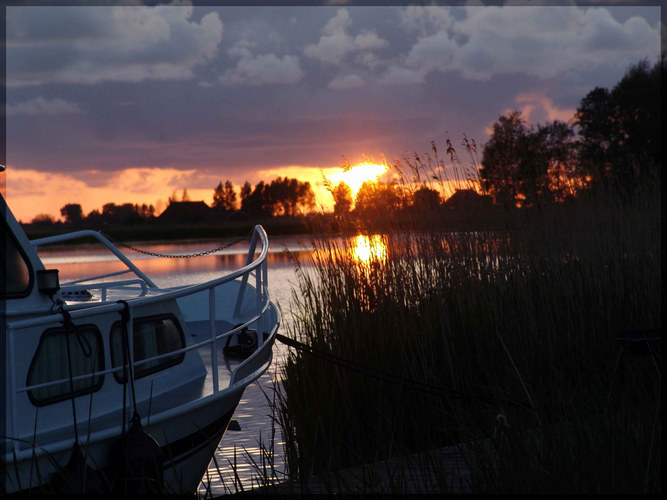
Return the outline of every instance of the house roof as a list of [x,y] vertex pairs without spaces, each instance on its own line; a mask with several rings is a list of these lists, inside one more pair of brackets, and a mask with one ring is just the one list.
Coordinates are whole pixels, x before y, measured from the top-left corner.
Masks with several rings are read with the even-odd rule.
[[165,220],[181,220],[192,221],[200,219],[209,215],[211,210],[211,208],[203,201],[171,201],[166,210],[161,214],[159,218]]

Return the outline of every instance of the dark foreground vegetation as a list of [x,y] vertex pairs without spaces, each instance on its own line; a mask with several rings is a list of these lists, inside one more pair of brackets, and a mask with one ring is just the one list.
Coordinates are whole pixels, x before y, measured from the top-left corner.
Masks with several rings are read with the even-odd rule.
[[[352,247],[315,237],[313,266],[300,266],[291,325],[287,334],[338,362],[299,349],[292,352],[287,362],[276,411],[285,437],[288,474],[297,480],[352,466],[466,442],[471,491],[479,493],[659,493],[661,489],[661,346],[660,159],[650,151],[656,144],[646,139],[643,147],[621,149],[615,129],[607,126],[607,139],[598,128],[599,149],[582,147],[587,172],[569,200],[540,201],[540,189],[524,181],[520,169],[496,185],[500,200],[512,195],[515,203],[494,206],[492,226],[483,231],[450,231],[434,223],[424,231],[425,210],[382,228],[381,237],[368,240],[379,248],[369,260],[358,259]],[[660,128],[655,118],[647,133],[653,142]],[[641,144],[635,131],[624,137],[624,144]],[[610,95],[596,89],[595,99]]]
[[[393,232],[382,236],[387,258],[365,262],[353,259],[350,249],[333,247],[329,239],[314,241],[322,251],[315,259],[314,275],[302,271],[295,295],[294,326],[289,334],[312,347],[392,377],[383,378],[296,351],[286,365],[281,414],[291,475],[300,477],[455,443],[478,442],[504,432],[491,448],[479,446],[471,487],[477,492],[658,492],[660,488],[660,353],[661,305],[659,206],[658,189],[647,189],[644,196],[629,205],[602,196],[570,207],[567,211],[544,211],[510,223],[507,230],[487,233]],[[623,343],[623,337],[645,335],[653,340]],[[423,391],[411,383],[397,383],[392,376],[425,385]],[[509,427],[497,430],[499,414]]]

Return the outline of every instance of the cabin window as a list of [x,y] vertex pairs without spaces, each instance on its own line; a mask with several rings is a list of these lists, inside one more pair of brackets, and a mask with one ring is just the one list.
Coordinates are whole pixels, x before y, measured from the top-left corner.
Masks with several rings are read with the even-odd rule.
[[6,299],[10,298],[23,297],[29,294],[32,284],[32,275],[30,266],[26,257],[8,226],[4,216],[1,224],[0,222],[0,237],[2,241],[2,246],[0,246],[0,298]]
[[[174,315],[160,315],[133,319],[134,336],[133,351],[135,363],[144,360],[185,348],[185,338],[179,323]],[[172,356],[168,356],[155,360],[148,361],[135,367],[135,380],[175,365],[181,363],[185,356],[184,352]],[[113,368],[123,366],[123,324],[120,320],[113,325],[111,333],[111,355]],[[119,383],[126,383],[126,377],[122,371],[115,371],[114,376]]]
[[[29,398],[34,405],[41,406],[97,391],[103,386],[103,376],[95,374],[104,370],[104,360],[101,334],[95,326],[91,325],[75,326],[75,331],[70,328],[52,328],[45,331],[42,336],[30,366],[27,378],[27,385],[31,386],[53,381],[64,380],[60,383],[41,388],[33,389],[28,391]],[[77,380],[73,379],[82,375],[90,376]],[[72,379],[70,384],[70,363]]]

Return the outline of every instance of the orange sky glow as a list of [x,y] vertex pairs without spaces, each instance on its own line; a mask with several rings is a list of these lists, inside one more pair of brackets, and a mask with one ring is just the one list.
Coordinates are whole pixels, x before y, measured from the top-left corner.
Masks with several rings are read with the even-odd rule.
[[[193,187],[187,183],[188,178],[196,176],[196,169],[184,170],[144,167],[124,169],[110,176],[103,186],[90,186],[74,176],[63,173],[47,173],[34,170],[12,170],[9,164],[7,171],[0,174],[0,183],[6,184],[3,194],[16,218],[23,222],[30,222],[36,215],[47,214],[56,219],[61,219],[60,208],[69,203],[80,203],[85,215],[95,209],[101,210],[104,204],[112,202],[119,205],[125,203],[154,205],[159,213],[167,207],[169,197],[174,193],[180,198],[184,188],[192,201],[202,200],[211,206],[215,187],[219,181],[224,182],[227,178],[210,175],[210,188]],[[333,199],[326,186],[325,178],[334,186],[342,181],[349,185],[354,197],[364,181],[374,181],[389,168],[385,165],[363,162],[344,171],[343,167],[324,168],[295,165],[257,171],[249,174],[247,179],[230,179],[237,189],[247,180],[254,185],[261,180],[269,182],[279,176],[288,177],[310,182],[316,197],[316,210],[329,211],[333,210]],[[200,175],[198,184],[202,183]]]
[[[14,215],[19,221],[27,223],[38,215],[47,214],[57,220],[62,220],[60,209],[68,203],[79,203],[85,215],[96,209],[101,211],[104,204],[113,203],[120,205],[125,203],[153,205],[159,215],[168,205],[168,198],[174,194],[180,199],[185,188],[191,201],[202,200],[211,207],[214,189],[218,182],[227,180],[224,176],[208,175],[202,176],[196,169],[186,170],[144,167],[130,168],[112,174],[102,186],[91,186],[74,176],[64,173],[48,173],[31,170],[12,170],[10,164],[5,172],[0,173],[0,189]],[[278,177],[288,177],[310,182],[316,197],[316,211],[329,212],[333,210],[333,198],[327,186],[334,187],[340,182],[345,182],[351,189],[354,198],[364,181],[389,181],[390,172],[388,165],[367,161],[362,161],[346,169],[342,167],[329,167],[325,168],[296,165],[260,170],[250,173],[246,179],[230,179],[239,193],[241,186],[247,179],[253,186],[261,180],[268,182]],[[470,183],[459,183],[452,180],[444,182],[442,186],[431,186],[440,191],[445,200],[456,190],[468,188]],[[193,187],[189,181],[199,185],[203,183],[211,187]]]

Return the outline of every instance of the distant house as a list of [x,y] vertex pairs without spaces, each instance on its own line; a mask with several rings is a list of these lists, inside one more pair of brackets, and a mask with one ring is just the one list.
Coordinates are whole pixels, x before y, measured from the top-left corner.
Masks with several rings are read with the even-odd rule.
[[461,189],[456,191],[445,203],[445,207],[450,210],[470,212],[484,212],[492,209],[493,203],[491,197],[487,195],[481,195],[471,189]]
[[159,220],[165,222],[192,223],[201,221],[209,217],[211,214],[212,209],[203,201],[171,201],[166,210],[159,216]]

